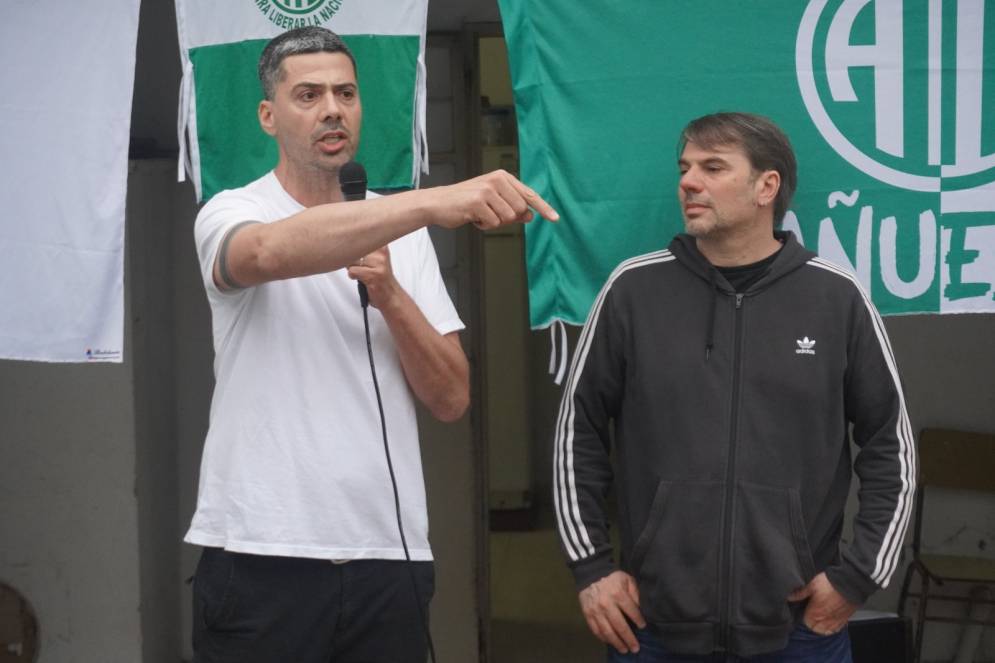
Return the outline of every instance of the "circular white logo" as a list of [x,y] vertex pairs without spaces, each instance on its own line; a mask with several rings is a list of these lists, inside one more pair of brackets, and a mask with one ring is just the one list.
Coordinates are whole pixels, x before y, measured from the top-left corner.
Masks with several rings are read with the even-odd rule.
[[344,0],[251,0],[268,20],[282,30],[323,25],[329,21],[340,10]]
[[[908,190],[936,192],[962,188],[995,182],[995,152],[984,153],[983,122],[992,122],[992,108],[983,113],[984,43],[984,0],[957,0],[955,22],[940,2],[893,0],[811,0],[802,17],[796,40],[796,73],[804,105],[821,135],[838,154],[857,169],[882,182]],[[944,57],[956,53],[956,63],[944,64]],[[943,42],[953,40],[952,48]]]
[[312,12],[318,9],[327,0],[271,0],[275,5],[285,12],[292,14],[304,14]]

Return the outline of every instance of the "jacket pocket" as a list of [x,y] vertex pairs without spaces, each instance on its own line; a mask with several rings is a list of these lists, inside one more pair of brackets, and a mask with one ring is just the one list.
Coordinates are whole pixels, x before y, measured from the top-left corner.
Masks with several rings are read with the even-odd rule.
[[657,623],[709,621],[716,617],[717,578],[723,491],[721,482],[678,482],[660,481],[654,497],[646,524],[633,546],[631,567],[639,585],[642,608],[648,619]]
[[798,491],[790,488],[764,486],[743,482],[738,485],[734,546],[733,601],[733,622],[739,624],[766,625],[780,625],[792,620],[787,595],[807,583],[814,575],[814,565],[807,540]]

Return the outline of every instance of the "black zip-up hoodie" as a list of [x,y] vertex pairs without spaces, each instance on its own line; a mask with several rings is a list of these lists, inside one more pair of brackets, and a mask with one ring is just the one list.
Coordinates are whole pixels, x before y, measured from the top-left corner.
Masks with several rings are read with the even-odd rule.
[[[803,248],[790,233],[775,233],[784,245],[766,274],[739,295],[697,249],[694,238],[679,234],[667,250],[627,260],[613,272],[594,304],[578,344],[557,421],[554,457],[554,491],[561,540],[579,590],[614,571],[604,498],[612,481],[617,487],[622,568],[637,579],[642,613],[669,651],[692,654],[724,651],[746,657],[783,648],[800,612],[785,599],[823,570],[836,590],[856,605],[887,583],[894,572],[912,508],[916,471],[915,449],[894,358],[879,314],[852,275]],[[854,472],[861,483],[851,542],[841,545],[844,509]],[[859,451],[851,460],[848,426]],[[614,472],[609,455],[612,439],[615,444]]]

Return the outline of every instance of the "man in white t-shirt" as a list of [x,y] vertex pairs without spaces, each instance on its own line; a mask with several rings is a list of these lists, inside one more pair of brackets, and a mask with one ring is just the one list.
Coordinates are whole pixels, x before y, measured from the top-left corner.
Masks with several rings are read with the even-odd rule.
[[[258,68],[265,95],[258,112],[261,128],[277,140],[280,159],[274,171],[240,189],[219,193],[199,213],[194,230],[204,283],[212,310],[216,385],[201,470],[197,509],[185,541],[205,547],[194,582],[194,646],[196,662],[424,662],[427,642],[425,617],[434,579],[415,413],[416,398],[443,422],[460,418],[469,405],[468,364],[457,335],[463,326],[444,287],[426,225],[454,228],[469,222],[486,229],[530,220],[533,209],[551,221],[558,216],[537,194],[510,175],[500,171],[454,185],[344,203],[338,170],[357,154],[362,114],[355,62],[341,39],[324,28],[301,28],[276,37],[264,49]],[[368,288],[371,339],[399,499],[396,508],[370,367],[356,280]]]

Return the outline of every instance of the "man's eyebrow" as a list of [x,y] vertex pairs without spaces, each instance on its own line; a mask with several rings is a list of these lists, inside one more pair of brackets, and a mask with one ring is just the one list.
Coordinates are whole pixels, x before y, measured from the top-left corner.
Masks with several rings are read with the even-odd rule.
[[[327,84],[315,81],[301,81],[294,85],[292,89],[296,91],[302,89],[323,89],[327,87]],[[331,84],[331,89],[338,91],[350,89],[358,89],[357,83],[352,82]]]
[[[328,83],[314,80],[302,80],[295,84],[294,87],[324,87],[328,86]],[[348,82],[335,83],[331,84],[331,87],[338,87],[355,86],[355,83],[347,81]]]
[[[695,161],[704,165],[722,165],[724,166],[729,164],[729,162],[723,158],[718,156],[711,156],[704,158]],[[682,158],[677,161],[679,166],[686,166],[691,163],[687,158]]]

